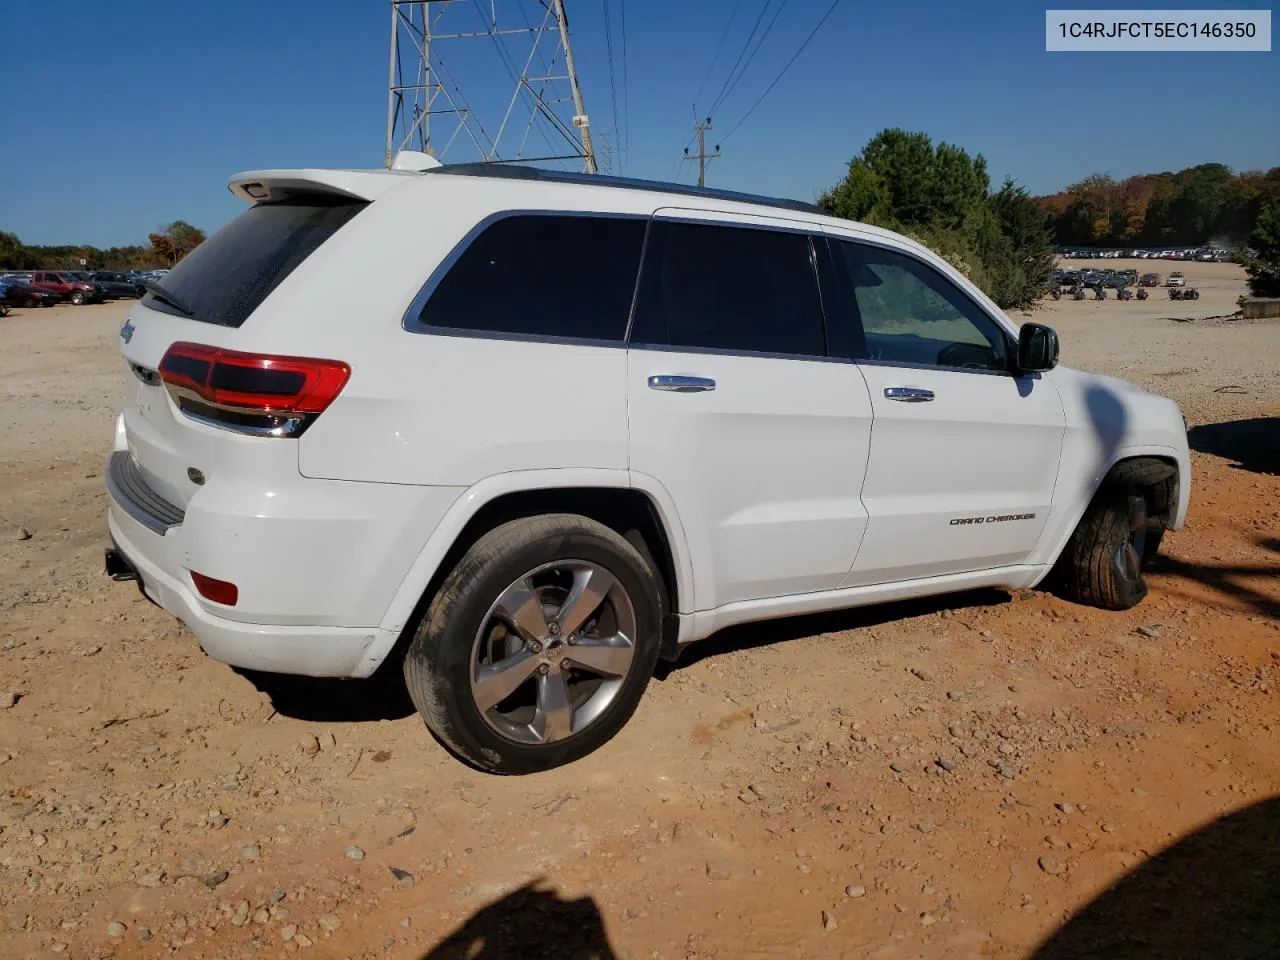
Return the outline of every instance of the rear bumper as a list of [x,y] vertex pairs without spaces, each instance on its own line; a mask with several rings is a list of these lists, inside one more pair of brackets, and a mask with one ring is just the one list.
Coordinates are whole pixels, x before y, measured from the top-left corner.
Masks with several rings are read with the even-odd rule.
[[248,669],[323,677],[361,677],[370,675],[383,658],[370,653],[391,649],[397,637],[377,628],[362,628],[252,624],[226,619],[204,609],[191,587],[166,571],[154,557],[156,544],[145,550],[141,544],[165,539],[129,516],[113,500],[107,521],[114,547],[133,569],[146,596],[183,622],[209,656],[227,664]]

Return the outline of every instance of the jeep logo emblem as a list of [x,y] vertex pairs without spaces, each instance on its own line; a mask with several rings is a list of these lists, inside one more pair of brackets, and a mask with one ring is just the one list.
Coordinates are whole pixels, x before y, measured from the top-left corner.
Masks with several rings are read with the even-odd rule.
[[119,336],[126,345],[130,342],[134,333],[135,326],[132,320],[126,320],[120,331]]

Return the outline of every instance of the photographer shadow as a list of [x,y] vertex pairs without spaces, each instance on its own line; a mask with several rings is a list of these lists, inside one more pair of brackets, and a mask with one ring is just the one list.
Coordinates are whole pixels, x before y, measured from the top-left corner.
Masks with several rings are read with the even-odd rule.
[[477,911],[459,928],[426,953],[420,960],[507,960],[518,957],[522,960],[618,960],[608,941],[601,913],[593,898],[588,896],[573,900],[562,899],[554,890],[538,888],[539,881],[534,881]]
[[1072,917],[1032,954],[1032,960],[1270,960],[1280,957],[1280,797],[1274,797],[1218,819],[1181,840],[1133,870]]

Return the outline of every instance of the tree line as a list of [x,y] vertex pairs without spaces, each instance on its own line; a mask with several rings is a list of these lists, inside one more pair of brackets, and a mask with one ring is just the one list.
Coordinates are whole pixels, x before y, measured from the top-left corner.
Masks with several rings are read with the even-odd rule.
[[984,158],[947,143],[935,143],[924,133],[887,129],[874,136],[850,162],[846,177],[818,198],[827,213],[888,228],[912,237],[940,254],[1004,308],[1026,307],[1044,292],[1054,261],[1054,246],[1193,247],[1213,242],[1254,251],[1244,259],[1254,295],[1280,296],[1280,166],[1264,172],[1234,173],[1223,164],[1204,164],[1174,173],[1145,174],[1120,181],[1096,174],[1052,196],[1035,197],[1009,179],[993,191]]
[[178,220],[148,235],[148,245],[117,246],[104,249],[86,245],[25,245],[15,234],[0,230],[0,270],[61,269],[114,270],[147,269],[171,267],[207,238],[203,231],[182,220]]
[[1236,174],[1223,164],[1207,163],[1179,171],[1133,176],[1120,181],[1104,175],[1092,175],[1058,193],[1041,198],[1058,244],[1121,247],[1195,247],[1211,243],[1237,248],[1247,245],[1263,209],[1270,203],[1280,202],[1280,167]]

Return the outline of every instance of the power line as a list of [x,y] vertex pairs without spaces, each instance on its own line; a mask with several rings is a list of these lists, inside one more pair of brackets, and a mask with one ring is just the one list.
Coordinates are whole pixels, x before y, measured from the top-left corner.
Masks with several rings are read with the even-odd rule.
[[733,8],[704,77],[694,98],[695,110],[697,102],[705,88],[726,42],[737,14],[741,6],[742,0],[737,0]]
[[613,126],[614,151],[616,155],[620,150],[619,142],[620,130],[618,119],[618,102],[615,79],[615,65],[613,48],[612,27],[610,8],[610,0],[602,0],[604,15],[604,24],[611,97],[611,105]]
[[725,141],[745,122],[768,95],[803,52],[839,4],[840,0],[833,0],[830,6],[791,58],[738,122],[728,132],[721,140],[721,144]]
[[625,0],[619,0],[621,27],[622,62],[623,84],[623,108],[624,128],[623,165],[629,149],[629,90],[627,44],[626,9]]
[[708,115],[712,114],[723,98],[724,93],[737,69],[751,44],[762,21],[773,0],[766,0],[738,56],[730,70],[720,91],[714,99],[711,109],[707,111]]
[[772,18],[766,26],[759,39],[734,79],[731,82],[718,103],[713,107],[713,111],[725,102],[730,97],[756,57],[764,42],[776,23],[782,11],[787,4],[788,0],[781,0],[780,4],[776,9]]

